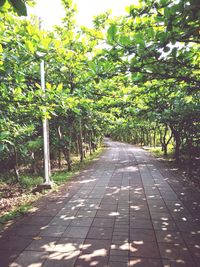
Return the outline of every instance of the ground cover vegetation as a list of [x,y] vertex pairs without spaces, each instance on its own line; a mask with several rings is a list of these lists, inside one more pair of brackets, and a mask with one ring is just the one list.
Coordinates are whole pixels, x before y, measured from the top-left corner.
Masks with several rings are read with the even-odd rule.
[[[97,148],[106,134],[114,139],[144,146],[161,146],[164,155],[168,155],[168,147],[172,151],[176,162],[185,164],[188,175],[198,175],[198,168],[200,150],[199,135],[200,124],[199,69],[199,55],[200,31],[199,27],[200,7],[199,0],[141,0],[138,5],[132,5],[126,8],[127,14],[114,19],[109,12],[95,17],[93,23],[93,28],[78,27],[75,22],[76,7],[71,0],[62,0],[66,14],[62,24],[51,30],[39,29],[39,20],[33,16],[30,20],[26,18],[26,6],[34,3],[28,0],[25,4],[21,1],[0,1],[0,38],[0,157],[1,183],[13,183],[24,184],[24,176],[29,178],[27,183],[33,185],[41,182],[43,174],[43,156],[42,121],[45,117],[49,119],[51,168],[65,168],[71,172],[74,162],[78,158],[82,162],[86,156],[93,153]],[[40,85],[40,61],[45,60],[46,90],[45,96]]]

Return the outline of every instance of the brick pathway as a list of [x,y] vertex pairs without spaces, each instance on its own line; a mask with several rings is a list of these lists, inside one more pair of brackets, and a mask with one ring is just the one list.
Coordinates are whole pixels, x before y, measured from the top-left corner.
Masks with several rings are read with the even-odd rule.
[[193,187],[179,177],[174,177],[164,165],[139,148],[116,142],[108,142],[109,147],[99,160],[92,164],[71,182],[64,186],[60,191],[40,200],[37,205],[38,209],[35,213],[26,216],[19,220],[11,227],[7,229],[0,240],[0,267],[82,267],[86,266],[113,267],[135,266],[140,267],[168,267],[185,266],[189,267],[200,266],[200,229],[198,221],[200,217],[199,192]]

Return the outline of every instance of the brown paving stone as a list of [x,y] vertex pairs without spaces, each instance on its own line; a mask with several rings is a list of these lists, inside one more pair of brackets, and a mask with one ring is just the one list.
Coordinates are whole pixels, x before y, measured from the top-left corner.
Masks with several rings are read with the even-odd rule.
[[91,227],[89,230],[87,237],[87,238],[100,239],[111,239],[112,235],[113,228],[112,230],[112,228],[102,227]]
[[130,229],[130,241],[133,242],[156,242],[155,232],[153,230],[145,229]]
[[73,218],[75,219],[71,220],[70,226],[73,226],[80,227],[78,226],[83,227],[81,226],[86,227],[92,226],[91,225],[93,221],[93,218]]
[[126,263],[128,267],[128,263],[129,259],[128,255],[110,255],[109,260],[109,262],[113,262]]
[[122,236],[123,240],[125,238],[129,238],[129,229],[125,228],[121,228],[123,227],[119,228],[114,228],[113,235],[114,236],[111,238],[116,239],[119,237],[120,239]]
[[108,267],[107,261],[108,263],[108,258],[102,255],[103,256],[96,256],[98,255],[98,251],[97,254],[94,253],[90,255],[86,254],[87,255],[82,254],[77,260],[75,263],[74,267],[87,267],[91,266],[100,267]]
[[163,213],[151,212],[151,218],[154,220],[158,220],[165,221],[172,220],[172,217],[170,213],[169,212],[165,213],[161,212]]
[[0,250],[17,250],[22,251],[24,249],[31,243],[32,239],[31,237],[25,237],[13,236],[9,236],[9,237],[1,239],[0,240]]
[[84,243],[82,248],[82,252],[75,265],[76,266],[107,266],[108,256],[109,251],[110,247],[110,240],[104,240],[86,239]]
[[[23,264],[29,252],[35,254],[29,257],[32,265],[39,254],[49,250],[48,259],[44,258],[38,262],[39,266],[45,260],[44,267],[55,266],[82,266],[116,266],[127,266],[158,267],[163,266],[160,260],[161,256],[169,266],[186,266],[194,261],[199,262],[199,239],[198,235],[200,214],[199,195],[196,190],[181,178],[172,174],[165,166],[139,148],[113,141],[110,148],[100,157],[100,161],[94,162],[90,168],[85,170],[73,181],[64,186],[58,193],[54,193],[38,202],[38,211],[17,222],[14,226],[8,228],[0,244],[0,248],[4,246],[4,240],[17,236],[20,242],[18,248],[26,250],[20,257]],[[16,240],[12,245],[7,242],[7,249],[3,248],[6,253],[13,251],[17,248]],[[130,248],[131,263],[126,262],[129,256],[128,248]],[[5,254],[4,262],[9,261],[9,256]],[[31,240],[34,236],[39,240]]]
[[[111,258],[107,266],[108,267],[125,267],[129,266],[128,261],[127,263],[125,258],[124,262],[119,261],[118,260],[119,260],[117,256],[117,258],[115,257],[113,258]],[[116,261],[113,260],[117,260],[118,261]],[[120,258],[121,260],[121,257]]]
[[189,232],[182,232],[182,235],[185,241],[188,246],[192,245],[196,245],[200,244],[200,232],[198,231],[193,231]]
[[135,257],[154,258],[160,258],[159,250],[156,242],[147,242],[139,241],[135,241],[130,244],[130,255],[131,257]]
[[43,252],[41,251],[47,252],[54,251],[54,246],[55,248],[56,243],[58,240],[58,238],[52,237],[39,237],[41,236],[37,237],[33,240],[32,241],[28,247],[26,247],[26,250],[31,251],[39,251]]
[[174,221],[170,220],[153,220],[152,222],[153,224],[153,228],[156,230],[170,231],[169,230],[175,231],[179,231],[179,230],[176,223]]
[[181,212],[171,212],[171,214],[172,218],[176,221],[184,221],[182,222],[187,221],[192,222],[194,221],[193,217],[189,214],[183,211],[179,211]]
[[99,210],[112,211],[114,211],[114,213],[117,209],[117,205],[115,204],[116,205],[110,204],[102,204],[99,206]]
[[163,267],[162,261],[158,259],[148,258],[150,259],[143,258],[131,257],[130,259],[129,266],[132,267]]
[[61,237],[62,235],[65,231],[67,227],[65,226],[59,225],[53,226],[55,225],[50,225],[48,226],[39,233],[40,236],[45,237],[43,236],[50,237]]
[[30,267],[34,266],[41,267],[44,262],[48,256],[48,253],[44,252],[32,251],[23,251],[14,261],[9,267],[25,267],[30,266]]
[[153,225],[151,220],[143,219],[132,218],[130,221],[130,228],[139,229],[153,229]]
[[187,232],[198,231],[200,232],[200,224],[195,222],[182,221],[180,222],[176,222],[178,229],[183,232]]
[[130,207],[130,212],[140,211],[145,212],[149,211],[148,210],[148,206],[143,204],[131,204]]
[[110,242],[112,241],[108,240],[91,239],[86,238],[88,239],[85,239],[82,249],[83,253],[86,254],[90,254],[94,251],[99,250],[103,250],[105,253],[107,255],[110,249]]
[[89,217],[94,218],[97,212],[96,210],[92,210],[88,209],[90,210],[85,211],[87,210],[79,210],[76,215],[76,217],[81,218],[88,218]]
[[150,219],[150,216],[149,212],[137,211],[133,211],[135,212],[131,211],[130,214],[130,218],[145,219]]
[[80,238],[85,238],[87,236],[89,229],[89,227],[77,226],[79,227],[73,226],[69,226],[63,234],[62,237]]
[[124,229],[129,230],[130,226],[129,227],[129,222],[127,223],[115,222],[114,229],[115,227],[115,231],[121,231],[121,229],[126,230]]
[[41,216],[29,215],[27,216],[23,216],[25,217],[21,219],[17,224],[17,225],[21,224],[19,225],[35,225],[44,226],[48,224],[53,218],[53,216]]
[[111,247],[110,252],[110,256],[122,256],[127,258],[128,260],[129,252],[129,244],[125,244],[120,246],[121,245],[116,245],[112,244]]
[[1,250],[0,248],[0,266],[3,267],[8,267],[10,263],[11,263],[19,256],[20,252],[19,250]]
[[114,218],[94,218],[92,225],[92,227],[107,227],[109,228],[114,226],[114,222],[115,222]]
[[57,213],[56,216],[59,217],[65,216],[66,218],[69,217],[67,218],[72,218],[77,215],[77,213],[79,209],[78,207],[78,209],[74,209],[70,207],[71,208],[64,208]]
[[40,232],[42,227],[41,227],[37,225],[22,225],[20,226],[19,226],[15,228],[13,228],[13,230],[9,233],[12,235],[17,236],[15,235],[20,236],[37,236]]
[[192,261],[192,259],[187,247],[185,245],[176,243],[174,244],[162,243],[158,243],[159,247],[160,253],[163,259],[175,260],[184,261]]
[[153,212],[159,213],[159,212],[163,213],[167,213],[168,212],[168,208],[164,205],[149,204],[149,208],[150,212],[154,213]]
[[166,231],[162,230],[157,230],[155,231],[156,237],[158,242],[171,243],[177,243],[181,244],[180,243],[184,244],[185,243],[183,238],[182,237],[180,232],[167,230]]
[[73,219],[73,217],[65,216],[66,215],[62,215],[59,217],[55,217],[49,222],[49,226],[65,226],[65,227],[69,226],[70,222],[71,223]]
[[70,267],[74,266],[75,263],[77,259],[80,254],[80,251],[76,250],[77,251],[63,252],[54,252],[50,253],[46,260],[42,266],[43,267]]
[[195,261],[199,263],[200,261],[200,245],[198,244],[194,244],[189,246],[189,250],[192,256],[192,257],[194,260]]
[[53,251],[62,252],[67,252],[74,251],[78,250],[79,251],[82,247],[84,240],[84,239],[77,238],[73,238],[69,237],[70,238],[60,238],[58,242],[57,240],[55,247],[54,245]]
[[56,216],[59,211],[60,210],[54,209],[55,210],[47,209],[45,207],[45,209],[37,211],[34,213],[36,216],[48,216],[46,217],[51,216]]
[[103,197],[101,203],[101,204],[105,204],[109,203],[114,205],[118,203],[118,198],[114,198],[113,196],[108,197],[110,196],[105,196],[107,197]]
[[96,217],[105,218],[114,218],[119,216],[119,212],[115,211],[108,211],[102,210],[98,210],[96,214]]
[[175,261],[171,260],[163,260],[163,267],[197,267],[200,265],[197,265],[192,261],[179,260]]

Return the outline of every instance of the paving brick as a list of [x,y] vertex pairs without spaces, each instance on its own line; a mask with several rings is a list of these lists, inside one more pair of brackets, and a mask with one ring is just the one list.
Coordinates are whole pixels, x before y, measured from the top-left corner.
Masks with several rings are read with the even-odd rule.
[[133,242],[156,242],[155,232],[153,230],[145,229],[130,229],[130,241]]
[[134,266],[141,267],[163,267],[162,261],[158,259],[148,258],[150,259],[146,258],[142,258],[132,257],[130,259],[129,266],[132,267],[136,267]]
[[49,254],[46,260],[42,266],[43,267],[70,267],[74,266],[75,263],[77,259],[80,254],[80,251],[76,250],[78,251],[72,251],[63,253],[61,252],[53,252]]
[[160,253],[163,259],[175,260],[184,261],[192,261],[192,259],[188,249],[185,245],[176,243],[175,244],[163,243],[158,243],[159,247]]
[[87,238],[100,239],[111,239],[113,230],[112,228],[102,227],[91,227],[88,233]]
[[87,236],[89,229],[89,227],[77,226],[79,227],[73,226],[69,226],[63,234],[62,237],[80,238],[85,238]]
[[19,250],[1,250],[0,248],[0,266],[3,267],[8,267],[10,263],[11,263],[19,256],[20,252]]
[[26,266],[32,267],[36,266],[37,267],[41,267],[47,258],[48,257],[48,253],[47,252],[29,251],[24,251],[13,261],[15,262],[11,263],[9,267],[28,267]]
[[157,230],[155,231],[156,237],[158,242],[171,243],[173,244],[178,243],[180,244],[181,242],[184,246],[184,239],[182,237],[180,232],[167,230],[166,231],[164,230]]
[[180,177],[172,173],[165,164],[160,162],[141,149],[127,144],[108,141],[109,147],[99,159],[91,164],[72,181],[61,187],[58,192],[50,194],[37,202],[37,211],[16,221],[12,226],[8,226],[6,231],[1,234],[0,245],[0,267],[21,267],[25,266],[62,267],[82,267],[86,266],[113,267],[136,266],[147,267],[172,267],[176,266],[197,267],[200,260],[199,245],[200,241],[199,232],[200,211],[199,198],[199,192]]
[[130,255],[135,257],[154,258],[160,258],[160,256],[157,243],[155,242],[146,242],[142,241],[138,240],[140,241],[135,241],[130,244]]
[[39,237],[41,236],[37,237],[36,236],[35,240],[31,240],[33,241],[29,244],[30,245],[26,247],[26,250],[31,251],[42,251],[40,252],[44,251],[45,252],[54,251],[55,246],[57,241],[58,241],[58,238],[52,237]]
[[78,251],[81,249],[83,245],[84,239],[76,238],[68,237],[70,238],[62,238],[64,237],[60,238],[56,243],[55,246],[54,246],[52,251],[60,252],[64,253],[62,252]]
[[92,227],[107,227],[109,228],[114,226],[114,222],[115,222],[114,218],[94,218],[92,225]]
[[46,227],[44,227],[46,228],[42,230],[39,235],[43,237],[43,236],[50,237],[61,237],[62,235],[65,231],[67,227],[62,225],[51,225]]
[[9,236],[6,238],[0,239],[0,250],[16,250],[21,251],[23,250],[31,243],[32,239],[31,237],[27,237],[13,236]]

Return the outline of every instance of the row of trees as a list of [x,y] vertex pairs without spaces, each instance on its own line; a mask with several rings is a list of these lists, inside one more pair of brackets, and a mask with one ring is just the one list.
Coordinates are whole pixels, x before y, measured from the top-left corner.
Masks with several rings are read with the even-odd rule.
[[[118,140],[144,145],[161,145],[165,154],[169,143],[173,143],[176,161],[180,161],[182,155],[187,155],[187,161],[190,171],[195,157],[199,154],[199,130],[200,126],[199,89],[199,28],[198,23],[199,11],[199,3],[195,0],[183,0],[175,2],[170,0],[142,0],[138,6],[127,7],[127,15],[113,19],[108,12],[94,18],[94,26],[91,30],[84,27],[78,28],[74,21],[75,7],[71,0],[62,0],[66,13],[62,26],[55,27],[54,31],[49,32],[39,29],[37,20],[33,18],[29,20],[17,18],[8,3],[1,8],[0,33],[1,37],[0,54],[0,77],[1,81],[0,116],[0,169],[13,169],[18,177],[19,165],[30,165],[33,172],[37,172],[42,158],[42,119],[46,116],[49,120],[51,156],[52,162],[56,162],[61,166],[61,158],[65,158],[69,171],[72,167],[71,154],[79,154],[81,162],[87,151],[92,152],[105,134],[109,135]],[[40,85],[39,67],[41,59],[45,59],[46,78],[46,96],[42,91]]]
[[110,47],[102,53],[104,57],[115,65],[115,75],[123,76],[118,85],[121,89],[126,88],[124,92],[124,100],[119,107],[120,111],[118,115],[119,121],[113,128],[112,135],[116,139],[134,143],[141,143],[141,145],[152,145],[161,144],[165,155],[167,154],[167,148],[170,141],[174,146],[174,153],[177,163],[183,158],[187,161],[189,173],[192,170],[193,164],[200,153],[199,133],[200,127],[200,111],[199,92],[200,86],[199,73],[199,11],[200,3],[195,0],[174,2],[169,0],[151,1],[142,1],[136,6],[133,5],[127,8],[128,15],[109,22],[109,27],[107,33],[107,42]]
[[[42,127],[42,121],[45,117],[49,119],[50,137],[50,152],[53,165],[56,161],[61,168],[62,158],[66,160],[68,170],[72,169],[72,154],[79,155],[82,162],[88,151],[91,155],[103,138],[102,128],[105,123],[104,115],[98,112],[91,90],[93,82],[92,73],[89,68],[90,61],[88,58],[97,42],[86,37],[84,33],[81,34],[75,31],[75,27],[73,17],[75,9],[71,1],[63,1],[63,6],[66,10],[66,16],[63,21],[63,25],[55,28],[53,32],[48,32],[44,30],[39,30],[39,23],[37,19],[33,17],[30,21],[26,19],[17,18],[13,12],[11,7],[8,3],[3,6],[1,10],[1,22],[0,69],[1,88],[0,109],[0,156],[1,154],[0,166],[1,170],[8,170],[13,169],[18,180],[20,167],[29,166],[32,172],[37,173],[41,168],[41,163],[43,156]],[[40,60],[45,59],[46,79],[46,91],[45,96],[41,89],[40,82]]]

